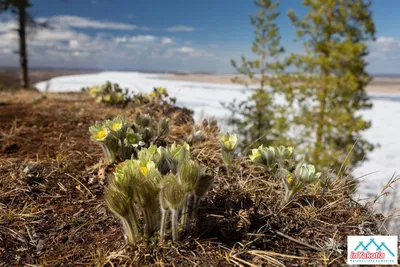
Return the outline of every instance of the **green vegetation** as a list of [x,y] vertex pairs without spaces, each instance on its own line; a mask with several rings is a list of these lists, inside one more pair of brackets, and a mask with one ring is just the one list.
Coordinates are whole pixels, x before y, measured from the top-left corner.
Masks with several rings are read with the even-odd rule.
[[258,0],[254,3],[261,8],[256,15],[250,15],[251,25],[255,27],[254,34],[254,41],[251,49],[256,58],[255,60],[249,60],[242,56],[240,64],[232,59],[232,64],[239,74],[232,81],[242,84],[255,86],[256,88],[252,90],[252,95],[247,99],[239,103],[233,102],[225,106],[233,113],[230,118],[228,124],[232,126],[241,138],[241,142],[239,145],[242,150],[251,147],[257,147],[261,145],[267,146],[278,142],[282,144],[287,143],[283,138],[283,133],[286,128],[285,121],[284,110],[274,102],[275,85],[278,81],[276,75],[283,70],[283,64],[278,62],[278,57],[283,54],[284,49],[280,45],[280,40],[279,29],[274,21],[280,14],[276,10],[280,2],[269,0]]
[[370,127],[370,123],[364,120],[358,113],[362,109],[372,108],[364,89],[371,79],[366,70],[367,42],[374,39],[375,29],[371,14],[369,1],[360,0],[350,1],[340,1],[332,0],[326,1],[306,0],[302,3],[308,8],[308,12],[303,19],[298,18],[293,10],[289,12],[289,16],[297,31],[298,40],[304,42],[305,54],[293,53],[288,59],[289,64],[295,67],[296,71],[284,77],[285,91],[286,98],[289,103],[298,105],[299,113],[294,115],[290,123],[301,129],[301,134],[297,135],[295,140],[297,144],[304,144],[302,153],[313,151],[304,157],[312,160],[318,167],[331,168],[338,170],[343,166],[347,166],[352,169],[361,161],[365,159],[367,152],[372,150],[373,146],[361,137],[360,133]]
[[[239,135],[243,141],[241,148],[257,147],[261,144],[266,145],[295,145],[299,156],[314,163],[318,168],[325,170],[330,168],[346,172],[356,166],[366,158],[367,152],[372,150],[373,146],[361,137],[361,132],[369,128],[371,123],[364,120],[358,111],[372,107],[364,90],[371,78],[365,69],[368,52],[367,42],[374,39],[375,29],[368,1],[304,0],[303,5],[308,8],[308,12],[303,19],[297,17],[293,10],[289,12],[289,16],[296,30],[298,40],[304,44],[305,53],[293,53],[285,58],[286,73],[282,72],[283,64],[277,61],[272,62],[274,57],[280,53],[278,28],[273,22],[279,14],[273,10],[279,4],[268,1],[256,1],[261,8],[256,17],[251,16],[251,22],[255,29],[256,35],[252,51],[255,55],[260,56],[262,60],[250,61],[242,60],[242,66],[237,68],[239,74],[244,74],[252,82],[254,77],[253,68],[260,69],[259,87],[248,100],[237,106],[231,103],[228,107],[232,112],[231,124],[237,127]],[[283,95],[285,103],[277,105],[273,95]],[[269,94],[263,89],[267,84],[273,88]],[[264,59],[267,55],[273,58],[265,63]],[[265,76],[265,70],[270,70],[271,76]]]

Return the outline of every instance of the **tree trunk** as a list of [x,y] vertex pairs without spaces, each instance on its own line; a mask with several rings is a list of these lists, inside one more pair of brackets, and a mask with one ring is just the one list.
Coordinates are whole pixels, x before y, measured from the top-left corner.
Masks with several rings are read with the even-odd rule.
[[[316,133],[316,141],[313,153],[313,163],[318,166],[322,165],[320,161],[320,154],[323,148],[324,131],[326,120],[325,121],[326,105],[328,93],[328,87],[327,80],[329,76],[329,71],[327,66],[322,66],[322,74],[323,80],[321,88],[321,93],[318,99],[319,103],[319,110],[317,126]],[[329,45],[331,38],[331,33],[326,31],[325,36],[325,40],[326,44],[324,45]],[[332,16],[332,11],[330,8],[327,12],[327,19],[329,23]],[[323,52],[325,57],[328,58],[330,57],[329,51],[328,49]]]
[[22,88],[27,89],[29,84],[28,77],[28,63],[26,45],[26,24],[27,20],[26,7],[22,5],[19,8],[19,26],[18,30],[19,36],[19,50],[20,72],[20,84]]

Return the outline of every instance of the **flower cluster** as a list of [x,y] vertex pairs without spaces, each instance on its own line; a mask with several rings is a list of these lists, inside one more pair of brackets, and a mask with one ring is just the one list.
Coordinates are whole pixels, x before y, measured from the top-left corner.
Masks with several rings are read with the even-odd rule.
[[152,92],[149,95],[150,98],[161,98],[168,97],[168,93],[166,89],[167,88],[161,87],[154,87]]
[[279,168],[292,169],[294,162],[294,147],[286,147],[282,146],[276,147],[268,146],[270,147],[265,147],[261,146],[255,149],[252,149],[252,153],[249,157],[251,161],[262,164],[271,172],[276,172]]
[[81,89],[88,92],[91,97],[96,99],[96,101],[113,105],[116,104],[121,104],[125,103],[129,100],[128,89],[122,90],[117,83],[112,84],[112,83],[108,81],[104,84],[99,86],[97,85],[86,88]]
[[116,161],[123,161],[127,159],[130,159],[135,156],[142,147],[147,146],[152,143],[167,135],[169,131],[169,119],[161,119],[158,123],[154,123],[151,117],[147,114],[139,114],[136,118],[135,122],[131,124],[128,124],[125,118],[119,116],[111,120],[107,120],[102,123],[97,122],[89,128],[92,140],[97,142],[101,145],[106,161],[110,164]]
[[[213,184],[213,177],[205,174],[197,162],[190,159],[190,149],[188,145],[177,145],[175,143],[168,147],[160,147],[152,146],[142,149],[138,154],[137,159],[126,160],[117,167],[106,191],[105,196],[106,202],[110,210],[119,217],[124,228],[129,245],[134,244],[138,238],[150,238],[159,230],[160,242],[164,242],[167,228],[167,222],[170,214],[172,239],[175,241],[179,239],[179,229],[187,227],[189,221],[196,217],[200,198],[204,196]],[[140,225],[140,215],[144,220],[144,225]],[[182,215],[179,223],[179,215]]]
[[176,98],[174,97],[169,97],[169,95],[166,88],[162,87],[154,87],[152,92],[148,94],[149,103],[150,102],[164,102],[168,100],[172,105],[176,103]]
[[252,153],[249,157],[251,161],[262,164],[271,172],[277,174],[282,177],[282,179],[285,189],[285,193],[284,202],[289,202],[296,193],[307,185],[313,183],[321,177],[321,172],[317,173],[314,165],[308,164],[301,162],[296,164],[294,157],[294,148],[281,146],[277,147],[265,147],[261,146],[258,148],[252,150]]

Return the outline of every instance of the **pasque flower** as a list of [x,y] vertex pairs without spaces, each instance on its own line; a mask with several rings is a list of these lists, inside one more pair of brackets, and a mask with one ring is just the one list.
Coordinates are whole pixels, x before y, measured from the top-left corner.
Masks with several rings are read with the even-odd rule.
[[236,134],[232,134],[226,133],[221,136],[220,141],[221,148],[222,158],[226,167],[228,175],[230,175],[230,171],[231,165],[233,158],[233,153],[235,148],[236,148],[238,140]]
[[284,202],[289,202],[296,193],[307,185],[313,183],[322,176],[321,172],[316,172],[315,166],[310,164],[300,163],[296,167],[294,173],[283,169],[280,170],[280,174],[285,187],[285,193]]

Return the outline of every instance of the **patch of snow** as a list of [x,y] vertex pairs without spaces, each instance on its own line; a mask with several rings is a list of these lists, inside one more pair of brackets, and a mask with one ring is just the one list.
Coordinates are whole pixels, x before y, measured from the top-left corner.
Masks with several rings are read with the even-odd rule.
[[[79,91],[84,87],[96,84],[102,84],[108,81],[119,83],[122,88],[128,87],[135,92],[150,93],[153,87],[160,86],[166,87],[170,96],[177,98],[177,105],[187,107],[193,110],[197,121],[203,117],[214,116],[219,119],[223,119],[230,115],[229,111],[222,106],[221,102],[230,103],[235,97],[238,101],[245,100],[248,94],[243,86],[235,85],[168,80],[164,78],[162,74],[153,74],[133,72],[102,72],[95,74],[87,74],[57,77],[48,81],[37,83],[36,87],[40,90],[54,92]],[[400,115],[400,94],[369,93],[374,105],[373,109],[361,112],[366,119],[372,121],[372,127],[363,133],[364,137],[371,142],[381,144],[373,152],[368,155],[369,159],[354,171],[356,178],[365,175],[365,182],[361,183],[359,191],[361,197],[369,197],[377,195],[394,173],[400,174],[400,119],[396,117]]]

